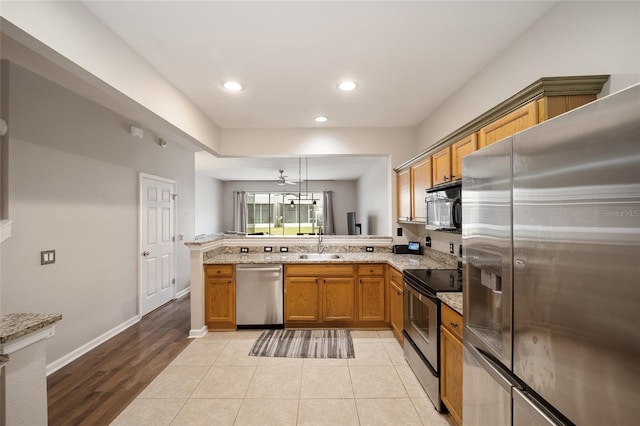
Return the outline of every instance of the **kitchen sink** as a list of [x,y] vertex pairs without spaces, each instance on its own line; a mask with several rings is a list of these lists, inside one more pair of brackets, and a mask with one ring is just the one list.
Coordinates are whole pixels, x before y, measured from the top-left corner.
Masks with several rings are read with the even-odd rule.
[[302,254],[298,256],[299,259],[304,260],[324,260],[339,259],[342,257],[341,256],[337,254],[321,253],[322,254],[314,253],[310,253],[308,254]]

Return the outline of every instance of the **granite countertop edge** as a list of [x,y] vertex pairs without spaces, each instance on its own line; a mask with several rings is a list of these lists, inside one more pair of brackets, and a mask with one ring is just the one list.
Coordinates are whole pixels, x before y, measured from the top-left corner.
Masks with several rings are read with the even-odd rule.
[[29,334],[53,324],[62,319],[62,314],[46,314],[24,313],[10,313],[2,316],[0,328],[0,344],[4,344]]
[[312,264],[325,263],[329,264],[334,263],[386,263],[400,271],[407,269],[455,269],[457,266],[440,259],[436,259],[425,255],[411,255],[384,253],[339,253],[340,259],[309,259],[305,260],[299,259],[300,253],[276,253],[274,254],[218,254],[204,260],[203,264],[281,264]]
[[463,316],[463,292],[441,292],[437,293],[438,300],[439,299],[450,307],[459,314]]

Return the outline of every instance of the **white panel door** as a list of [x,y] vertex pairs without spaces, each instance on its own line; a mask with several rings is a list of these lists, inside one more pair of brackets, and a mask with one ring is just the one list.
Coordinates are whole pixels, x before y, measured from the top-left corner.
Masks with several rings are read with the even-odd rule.
[[174,201],[172,196],[175,192],[175,183],[159,178],[141,175],[140,180],[140,246],[139,285],[140,317],[156,309],[174,298],[174,243],[173,239],[174,231]]

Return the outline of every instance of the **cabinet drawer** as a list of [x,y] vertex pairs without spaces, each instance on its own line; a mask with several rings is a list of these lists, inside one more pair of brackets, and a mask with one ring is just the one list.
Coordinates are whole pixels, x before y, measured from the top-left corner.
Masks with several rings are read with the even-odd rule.
[[348,277],[353,277],[355,270],[354,265],[350,264],[293,264],[285,266],[285,276],[300,276],[323,277],[333,277],[337,276]]
[[443,326],[445,327],[453,334],[461,340],[463,335],[463,319],[461,315],[456,312],[447,305],[443,303],[441,305],[441,321]]
[[224,276],[233,276],[234,269],[233,265],[226,264],[224,265],[205,265],[204,269],[205,271],[205,278],[212,278]]
[[358,276],[377,276],[384,275],[384,270],[385,264],[362,264],[358,266]]
[[389,273],[389,279],[391,283],[395,284],[398,288],[402,289],[403,287],[403,277],[402,273],[398,271],[394,268],[392,267],[388,267]]

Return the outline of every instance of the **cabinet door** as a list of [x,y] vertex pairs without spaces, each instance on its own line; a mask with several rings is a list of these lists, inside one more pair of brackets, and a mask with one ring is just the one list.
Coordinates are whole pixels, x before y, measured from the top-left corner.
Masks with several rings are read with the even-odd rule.
[[364,277],[359,278],[358,287],[358,319],[361,321],[384,321],[384,308],[385,304],[384,291],[385,282],[384,277]]
[[449,332],[445,327],[441,327],[441,361],[442,367],[441,390],[441,397],[450,412],[451,416],[458,425],[462,425],[462,420],[463,364],[463,353],[462,342]]
[[315,322],[320,321],[320,296],[319,279],[311,277],[289,277],[285,279],[285,321],[294,321]]
[[205,321],[210,329],[235,329],[235,285],[232,277],[222,278],[210,278],[205,280]]
[[433,169],[433,186],[451,181],[451,146],[437,152],[432,155]]
[[323,301],[323,321],[353,321],[355,316],[354,313],[354,278],[320,278],[322,287]]
[[411,202],[411,176],[410,169],[398,171],[396,176],[397,180],[397,216],[398,220],[411,220],[412,203]]
[[392,330],[397,340],[402,344],[403,340],[402,329],[403,331],[403,291],[402,287],[396,284],[395,280],[390,281],[389,307],[390,309],[390,317]]
[[419,221],[425,221],[425,190],[432,187],[432,181],[431,177],[432,173],[432,169],[431,156],[410,167],[411,169],[412,178],[411,191],[411,214],[412,220]]
[[479,134],[479,148],[482,148],[532,126],[538,123],[537,101],[534,101],[516,110],[488,125],[480,129]]
[[473,133],[452,145],[451,150],[452,156],[451,160],[452,168],[452,180],[458,180],[462,178],[462,159],[467,155],[477,150],[477,134]]

